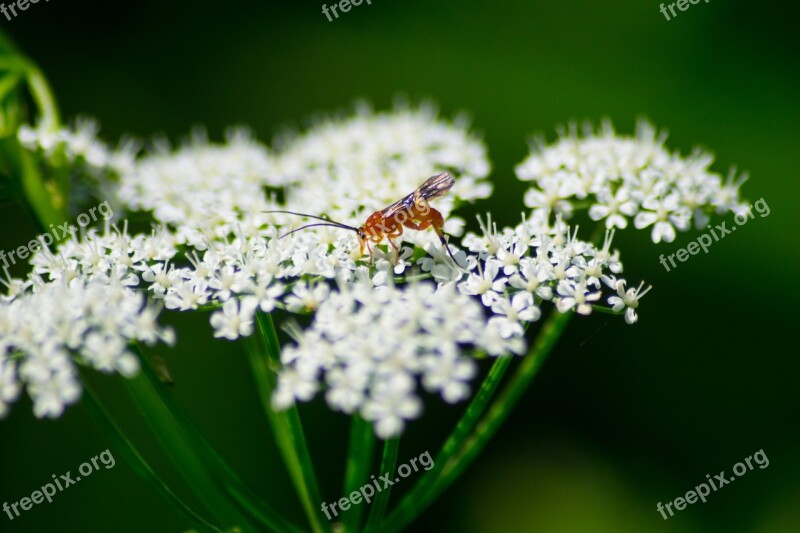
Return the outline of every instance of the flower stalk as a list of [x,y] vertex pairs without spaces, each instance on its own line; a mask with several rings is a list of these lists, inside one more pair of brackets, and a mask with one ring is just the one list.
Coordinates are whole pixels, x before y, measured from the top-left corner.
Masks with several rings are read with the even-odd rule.
[[137,377],[126,381],[128,389],[141,412],[182,476],[221,525],[228,527],[239,527],[244,530],[261,529],[298,533],[303,530],[288,520],[260,499],[239,477],[200,433],[188,416],[174,400],[138,347],[142,369]]
[[114,420],[91,387],[84,382],[84,391],[83,402],[92,417],[112,442],[116,452],[121,455],[139,477],[150,485],[154,491],[163,498],[186,524],[200,531],[223,532],[219,527],[210,523],[187,505],[184,501],[173,492],[163,480],[150,466],[139,453]]
[[225,528],[238,527],[244,530],[254,530],[255,524],[238,509],[230,500],[209,471],[207,465],[200,456],[200,450],[189,440],[185,430],[171,415],[169,408],[162,402],[160,396],[146,376],[141,375],[126,381],[127,387],[144,417],[168,454],[172,462],[208,512]]
[[322,501],[315,473],[297,408],[293,407],[282,411],[272,409],[271,398],[276,385],[276,370],[280,365],[280,346],[271,316],[265,313],[257,312],[259,344],[255,338],[248,339],[247,348],[248,357],[264,410],[273,430],[276,441],[313,532],[322,532],[328,530],[327,524],[322,517],[318,506]]
[[433,489],[431,498],[435,498],[458,477],[463,471],[477,456],[497,431],[516,405],[554,348],[574,313],[562,313],[554,311],[543,326],[530,352],[525,356],[509,382],[498,395],[495,401],[460,450],[459,454],[454,457],[444,467],[442,474]]
[[531,350],[523,359],[514,374],[486,411],[487,404],[494,394],[510,362],[510,357],[498,358],[469,407],[444,445],[436,460],[436,464],[441,466],[430,471],[411,492],[407,494],[388,521],[389,531],[400,531],[417,517],[450,485],[455,481],[495,434],[513,409],[557,343],[573,313],[561,313],[554,310],[543,326]]
[[[356,491],[368,482],[373,458],[373,453],[375,446],[375,435],[371,424],[363,419],[360,415],[354,414],[351,418],[351,424],[343,492],[345,497]],[[364,505],[355,505],[343,516],[344,532],[354,532],[359,531],[365,507]]]
[[67,209],[67,185],[63,179],[45,179],[36,161],[29,152],[22,147],[16,136],[22,116],[19,111],[25,108],[23,94],[25,88],[29,92],[35,105],[38,124],[43,130],[52,133],[60,128],[60,118],[56,100],[46,78],[35,64],[18,52],[16,48],[7,37],[0,33],[0,168],[7,165],[9,175],[19,178],[19,188],[20,198],[33,213],[36,221],[41,228],[48,228],[50,224],[58,224],[66,221]]
[[[385,526],[390,525],[384,519],[384,514],[388,504],[391,491],[391,487],[386,487],[378,491],[373,501],[364,531],[367,533],[374,533],[378,531],[383,531]],[[396,467],[400,441],[399,436],[385,440],[380,469],[380,473],[386,473],[393,476]]]
[[407,493],[391,514],[387,522],[393,529],[397,523],[397,528],[409,523],[424,510],[430,500],[429,496],[441,475],[441,467],[448,464],[453,456],[459,451],[471,434],[487,407],[509,366],[513,356],[509,355],[497,358],[473,399],[451,434],[446,440],[435,460],[434,464],[440,466],[425,473],[412,490]]

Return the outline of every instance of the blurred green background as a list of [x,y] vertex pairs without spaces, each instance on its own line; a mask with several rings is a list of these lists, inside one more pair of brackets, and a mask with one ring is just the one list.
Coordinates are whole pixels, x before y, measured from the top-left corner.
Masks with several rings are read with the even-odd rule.
[[[683,246],[697,235],[683,233],[674,244],[655,246],[644,232],[617,234],[629,280],[645,279],[656,287],[642,302],[640,322],[632,327],[603,315],[573,321],[558,348],[509,421],[476,464],[412,529],[423,531],[800,531],[800,442],[797,341],[790,334],[797,318],[799,251],[796,227],[800,135],[798,13],[795,4],[739,1],[699,3],[668,23],[654,1],[591,2],[371,0],[330,23],[321,12],[322,2],[187,1],[119,3],[75,0],[35,4],[11,22],[0,17],[0,24],[48,75],[66,118],[82,112],[99,118],[108,141],[127,133],[146,138],[160,133],[179,140],[195,125],[204,124],[216,139],[229,124],[249,124],[265,142],[287,126],[299,127],[314,113],[345,108],[360,96],[385,109],[398,94],[436,100],[446,116],[467,110],[489,146],[497,192],[474,211],[491,210],[501,225],[517,221],[524,185],[513,179],[513,166],[527,154],[526,138],[541,131],[551,139],[557,123],[610,117],[620,131],[631,133],[636,117],[645,116],[671,132],[669,146],[684,151],[701,144],[717,153],[716,170],[725,173],[732,164],[752,174],[742,192],[753,201],[763,197],[772,211],[668,274],[657,257]],[[212,339],[205,316],[164,314],[179,331],[178,349],[162,351],[175,380],[174,391],[218,449],[263,496],[299,518],[300,513],[270,437],[244,358],[234,345]],[[11,522],[0,514],[0,531],[182,531],[184,527],[119,458],[115,468],[98,472]],[[24,399],[0,425],[0,502],[17,500],[111,445],[80,405],[56,421],[36,421]],[[328,502],[338,497],[347,433],[346,420],[316,401],[302,410]],[[655,503],[669,501],[762,448],[770,462],[664,522]],[[177,480],[116,378],[92,377],[147,456],[171,480]],[[446,407],[430,401],[425,418],[412,424],[399,452],[401,461],[437,447],[462,407]],[[0,249],[14,248],[38,233],[22,209],[3,205]]]

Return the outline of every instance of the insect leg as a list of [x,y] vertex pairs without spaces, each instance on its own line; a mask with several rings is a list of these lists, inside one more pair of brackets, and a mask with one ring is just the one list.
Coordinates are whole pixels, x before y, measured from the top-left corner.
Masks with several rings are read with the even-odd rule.
[[396,265],[399,259],[399,249],[395,242],[389,237],[387,237],[387,239],[394,251],[394,259],[393,264]]
[[442,245],[449,255],[453,261],[456,266],[460,267],[454,256],[449,248],[448,244],[440,228],[434,225],[433,227]]
[[[397,225],[391,233],[387,235],[387,239],[391,246],[394,250],[394,265],[396,265],[399,259],[399,248],[395,242],[392,239],[400,237],[403,233],[403,225]],[[403,220],[406,220],[405,216]]]
[[413,230],[419,230],[424,229],[414,222],[409,219],[405,221],[404,220],[403,224],[405,227]]
[[369,253],[370,259],[370,264],[373,264],[373,250],[368,240],[367,242],[366,242]]
[[444,224],[444,218],[438,210],[430,208],[430,212],[419,225],[419,229],[425,229],[432,226],[442,245],[456,266],[460,267],[449,247],[442,231]]

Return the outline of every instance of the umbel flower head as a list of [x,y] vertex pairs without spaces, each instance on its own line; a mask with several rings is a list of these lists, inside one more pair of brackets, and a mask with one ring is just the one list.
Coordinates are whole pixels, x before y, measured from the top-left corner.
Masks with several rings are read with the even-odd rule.
[[106,177],[110,173],[119,174],[133,170],[138,145],[129,140],[122,143],[117,149],[113,149],[97,138],[99,126],[95,120],[85,117],[79,117],[73,126],[54,130],[41,126],[35,128],[28,125],[22,125],[18,132],[18,139],[26,148],[43,156],[51,165],[58,166],[66,163],[78,167],[85,173],[93,177]]
[[742,208],[738,190],[748,176],[737,177],[733,169],[726,179],[709,169],[714,157],[698,148],[686,158],[665,148],[666,134],[660,133],[649,123],[640,120],[635,137],[618,136],[609,122],[604,122],[598,131],[587,125],[582,136],[578,134],[574,124],[551,145],[546,145],[540,138],[533,142],[530,156],[515,169],[520,180],[533,182],[524,197],[525,206],[533,209],[533,219],[546,219],[557,214],[569,219],[579,203],[590,205],[589,216],[596,221],[604,221],[606,227],[624,229],[631,218],[637,230],[652,227],[651,236],[654,243],[674,241],[677,231],[687,231],[693,219],[698,229],[705,226],[712,211],[720,214]]
[[[367,105],[360,105],[352,116],[319,120],[309,131],[292,138],[278,157],[279,173],[295,183],[286,190],[286,205],[290,209],[313,213],[323,213],[335,220],[355,225],[361,224],[372,213],[396,201],[418,187],[424,178],[446,170],[458,178],[450,194],[437,202],[437,209],[447,216],[458,202],[470,202],[491,196],[492,186],[486,179],[490,169],[485,146],[476,136],[468,131],[466,119],[461,118],[451,123],[438,119],[435,108],[428,104],[415,109],[400,105],[393,112],[374,113]],[[451,222],[447,230],[460,229],[458,225]]]
[[[482,308],[476,300],[460,293],[451,285],[439,289],[431,282],[411,283],[402,287],[387,285],[375,287],[368,278],[343,285],[321,304],[311,327],[297,334],[297,344],[283,349],[282,358],[285,368],[280,374],[273,400],[274,406],[279,409],[289,406],[296,400],[309,400],[326,383],[325,397],[331,408],[348,413],[359,412],[366,420],[374,421],[377,434],[384,438],[396,435],[403,429],[405,420],[416,418],[422,412],[422,401],[415,392],[418,380],[427,391],[438,394],[447,402],[457,402],[469,396],[469,381],[476,373],[476,362],[464,353],[464,346],[486,349],[502,336],[496,325],[486,323]],[[520,348],[518,342],[508,344],[507,349]]]
[[32,400],[36,417],[59,417],[67,405],[76,401],[80,394],[76,362],[106,373],[116,372],[130,378],[138,372],[140,362],[128,349],[129,342],[138,341],[153,344],[159,340],[172,342],[172,332],[157,325],[158,309],[146,301],[143,294],[134,292],[117,278],[102,278],[82,275],[80,266],[76,264],[75,277],[71,280],[60,278],[46,283],[33,274],[20,292],[5,297],[0,305],[0,417],[7,412],[8,404],[15,400],[24,385]]
[[[433,280],[399,285],[385,282],[380,265],[372,279],[368,268],[359,266],[353,278],[340,279],[337,287],[320,303],[311,326],[304,331],[292,330],[296,343],[284,349],[278,387],[273,396],[273,406],[278,409],[311,399],[322,390],[330,408],[350,414],[357,411],[365,419],[374,422],[376,434],[385,439],[400,434],[406,421],[420,416],[423,403],[417,391],[419,386],[452,404],[468,397],[470,380],[476,375],[475,361],[464,352],[503,356],[525,353],[525,330],[542,316],[542,305],[551,300],[556,304],[553,312],[590,314],[607,286],[614,291],[625,288],[625,280],[614,276],[622,270],[618,252],[610,252],[613,231],[608,232],[602,249],[579,239],[561,222],[552,228],[533,227],[528,220],[499,232],[483,224],[484,235],[468,234],[464,241],[470,248],[455,256],[468,266],[464,269],[429,256],[418,259],[417,266]],[[608,301],[607,310],[621,314],[627,305],[626,322],[635,323],[638,300],[630,296],[620,305],[614,295]],[[234,324],[243,324],[240,316],[231,314]]]
[[[307,329],[289,324],[294,342],[284,347],[272,404],[279,410],[322,393],[332,410],[362,415],[384,439],[398,434],[423,411],[423,390],[451,404],[466,399],[479,366],[475,355],[499,357],[526,353],[526,329],[547,313],[590,314],[599,308],[636,323],[640,301],[650,287],[627,285],[619,251],[612,248],[614,232],[633,218],[636,226],[654,225],[653,240],[669,240],[671,226],[682,230],[689,218],[738,206],[738,184],[707,171],[708,158],[696,154],[684,159],[663,149],[663,139],[645,128],[634,139],[617,136],[607,127],[584,138],[565,136],[553,145],[538,147],[518,169],[519,178],[533,182],[525,201],[531,209],[515,227],[498,228],[490,216],[479,218],[479,232],[469,232],[457,243],[466,223],[452,214],[460,204],[486,198],[491,192],[486,148],[463,121],[441,120],[430,106],[376,113],[362,106],[349,116],[325,118],[270,150],[241,129],[232,131],[222,143],[213,143],[200,133],[176,150],[163,143],[115,168],[115,177],[103,183],[113,202],[130,212],[149,212],[157,225],[146,233],[130,233],[123,222],[75,235],[52,249],[43,248],[32,257],[32,271],[25,280],[7,279],[8,293],[0,306],[0,415],[24,386],[34,399],[37,416],[56,416],[79,395],[76,364],[129,376],[137,372],[138,362],[127,345],[132,341],[173,343],[172,333],[156,323],[160,309],[184,311],[211,310],[210,325],[216,337],[232,341],[255,333],[256,314],[279,310],[313,316]],[[336,227],[314,227],[279,238],[305,221],[269,210],[289,210],[324,216],[357,227],[368,215],[405,196],[430,175],[447,171],[455,177],[455,187],[435,205],[447,219],[448,244],[456,265],[432,231],[405,231],[396,263],[386,245],[375,248],[374,261],[360,255],[356,235]],[[602,244],[583,240],[566,221],[582,205],[588,206],[590,217],[607,227]],[[20,134],[44,164],[53,164],[48,140],[31,127]],[[67,144],[91,136],[91,128],[82,134],[47,133]],[[46,335],[31,330],[24,318],[44,317]],[[103,161],[116,160],[113,150]]]

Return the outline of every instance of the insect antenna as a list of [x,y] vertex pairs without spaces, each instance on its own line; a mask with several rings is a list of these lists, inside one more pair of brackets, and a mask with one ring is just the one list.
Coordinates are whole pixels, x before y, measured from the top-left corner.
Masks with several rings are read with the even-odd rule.
[[[299,227],[282,235],[277,239],[281,239],[301,230],[312,227],[325,226],[335,227],[340,228],[345,228],[347,226],[337,224],[327,223],[313,223],[309,224]],[[351,230],[356,231],[358,230],[354,228],[346,228]]]
[[[295,212],[283,210],[270,210],[268,211],[261,211],[264,213],[279,213],[305,217],[323,221],[329,225],[331,225],[339,227],[353,231],[358,231],[358,229],[354,227],[322,217],[314,215]],[[305,227],[309,227],[312,225],[304,226]],[[323,223],[318,225],[324,225]],[[299,230],[304,228],[298,228]]]

